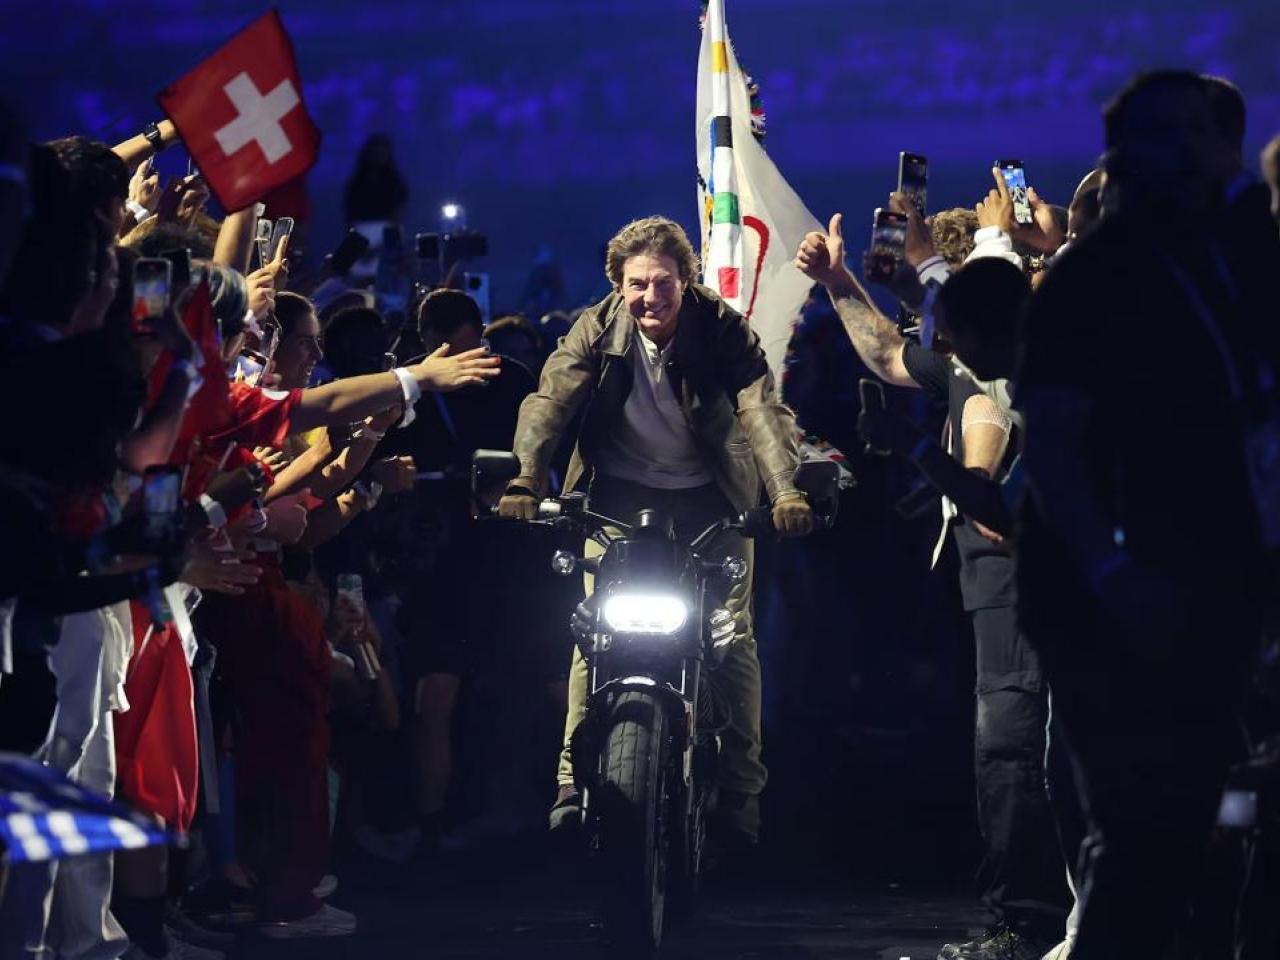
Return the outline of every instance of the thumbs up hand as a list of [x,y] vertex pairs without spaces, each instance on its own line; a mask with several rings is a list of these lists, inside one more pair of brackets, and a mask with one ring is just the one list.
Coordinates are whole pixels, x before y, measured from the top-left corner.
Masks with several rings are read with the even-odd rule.
[[845,247],[842,231],[842,214],[836,213],[831,217],[827,233],[811,232],[805,236],[796,254],[794,265],[805,275],[828,288],[839,287],[848,284],[853,278],[844,263]]

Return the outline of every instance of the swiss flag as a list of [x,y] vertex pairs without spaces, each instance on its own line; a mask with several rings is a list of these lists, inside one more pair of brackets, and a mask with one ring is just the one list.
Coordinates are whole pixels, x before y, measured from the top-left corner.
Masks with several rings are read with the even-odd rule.
[[208,59],[160,93],[158,102],[175,126],[215,197],[226,210],[239,210],[255,202],[271,190],[305,173],[315,163],[321,138],[303,103],[301,83],[290,41],[277,12],[272,10],[236,35]]

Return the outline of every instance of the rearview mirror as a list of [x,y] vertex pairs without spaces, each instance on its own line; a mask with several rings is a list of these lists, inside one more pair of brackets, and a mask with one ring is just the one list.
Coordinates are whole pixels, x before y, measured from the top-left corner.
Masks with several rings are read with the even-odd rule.
[[799,464],[793,476],[795,486],[813,500],[824,500],[835,496],[838,489],[840,472],[838,464],[830,460],[808,460]]
[[793,480],[796,486],[805,496],[813,510],[819,529],[831,527],[838,511],[840,470],[839,465],[833,461],[824,459],[802,461],[796,469]]
[[520,475],[520,462],[513,452],[478,448],[472,456],[472,490],[478,494],[499,484],[504,484]]

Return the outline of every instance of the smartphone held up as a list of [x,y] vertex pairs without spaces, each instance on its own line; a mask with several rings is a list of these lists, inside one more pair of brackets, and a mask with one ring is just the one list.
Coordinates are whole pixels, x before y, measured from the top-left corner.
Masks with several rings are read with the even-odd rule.
[[1013,206],[1015,222],[1021,225],[1029,225],[1034,221],[1028,195],[1027,181],[1023,162],[1019,160],[1000,160],[995,165],[1008,189]]
[[866,261],[867,280],[877,282],[889,282],[904,260],[907,228],[906,215],[882,208],[877,208],[874,213],[871,242]]
[[144,475],[143,496],[144,535],[148,541],[159,546],[172,543],[178,539],[182,522],[181,503],[182,469],[178,467],[168,466],[147,467]]
[[131,331],[136,336],[155,336],[156,324],[169,306],[172,277],[172,263],[166,258],[141,258],[135,262],[133,270],[133,284],[134,296],[131,317]]
[[898,191],[907,195],[915,206],[921,218],[926,216],[928,169],[927,157],[904,151],[899,154]]

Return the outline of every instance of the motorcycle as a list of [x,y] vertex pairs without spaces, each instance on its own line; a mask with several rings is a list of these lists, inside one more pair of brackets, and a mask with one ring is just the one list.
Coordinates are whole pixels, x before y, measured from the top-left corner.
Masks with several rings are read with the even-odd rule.
[[[670,916],[688,916],[698,895],[706,852],[708,815],[714,803],[720,732],[729,722],[729,707],[707,680],[728,653],[735,636],[735,620],[724,604],[733,586],[749,574],[747,560],[732,555],[717,562],[702,559],[718,538],[732,529],[749,538],[773,534],[771,512],[766,506],[717,520],[686,545],[677,540],[671,519],[651,509],[641,510],[629,523],[590,511],[583,493],[542,500],[535,524],[546,524],[597,542],[604,553],[590,558],[559,549],[551,559],[553,570],[565,576],[581,571],[595,576],[595,590],[573,613],[570,626],[590,672],[585,718],[572,736],[570,751],[575,780],[582,795],[582,829],[598,865],[604,931],[615,950],[632,957],[651,957],[659,947]],[[836,515],[839,469],[832,461],[808,461],[798,467],[794,482],[813,506],[817,528],[830,527]],[[473,488],[477,495],[519,475],[519,464],[510,452],[479,450],[473,457]]]

